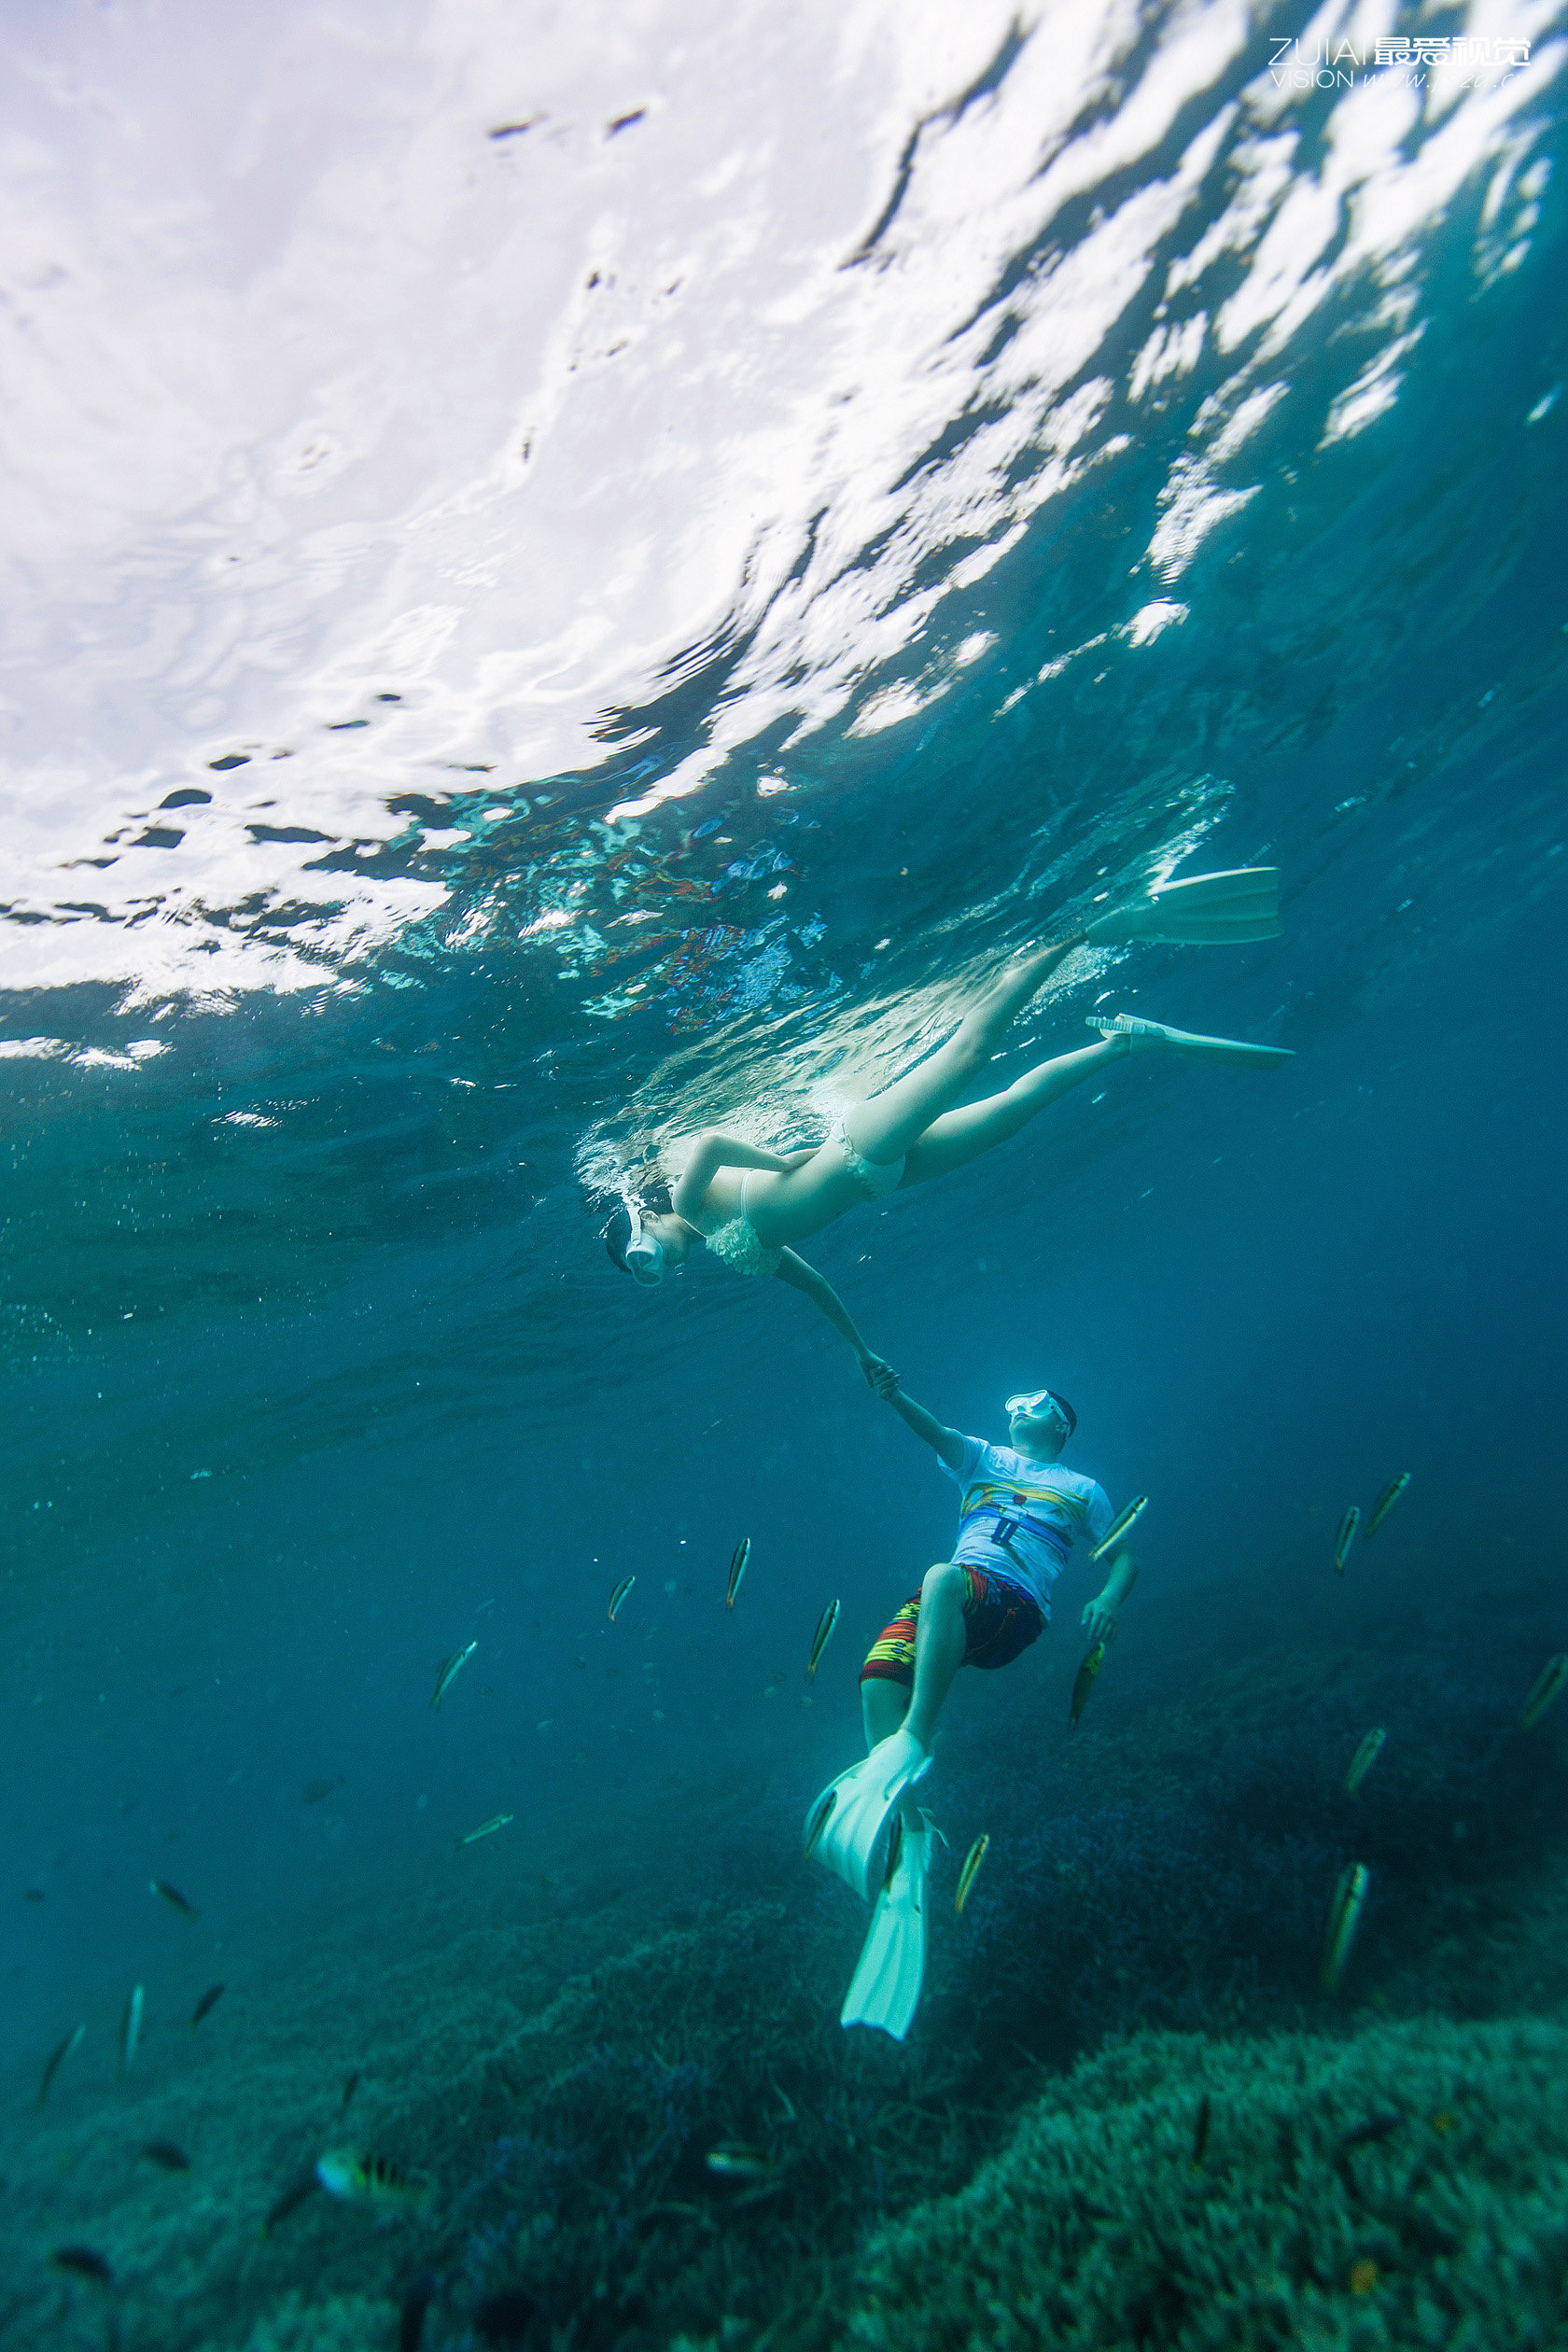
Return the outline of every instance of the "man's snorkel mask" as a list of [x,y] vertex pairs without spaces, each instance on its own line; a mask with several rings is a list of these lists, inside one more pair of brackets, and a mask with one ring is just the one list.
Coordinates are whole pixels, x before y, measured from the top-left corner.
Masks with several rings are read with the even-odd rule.
[[665,1255],[663,1243],[646,1228],[639,1203],[628,1194],[610,1219],[604,1233],[607,1251],[614,1264],[644,1287],[655,1287],[663,1281],[665,1268]]
[[1032,1421],[1053,1422],[1059,1428],[1063,1445],[1070,1440],[1077,1426],[1077,1413],[1067,1402],[1046,1388],[1032,1392],[1016,1393],[1006,1400],[1005,1407],[1010,1421],[1019,1414]]

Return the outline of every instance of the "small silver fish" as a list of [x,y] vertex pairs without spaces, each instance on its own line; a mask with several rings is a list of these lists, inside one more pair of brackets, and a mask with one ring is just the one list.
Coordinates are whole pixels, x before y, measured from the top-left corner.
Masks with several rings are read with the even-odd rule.
[[511,1822],[516,1817],[511,1813],[502,1813],[491,1818],[475,1828],[458,1838],[455,1841],[457,1848],[467,1847],[496,1832]]
[[1387,1736],[1384,1728],[1375,1728],[1365,1734],[1357,1747],[1346,1775],[1344,1785],[1347,1795],[1353,1795],[1365,1778],[1379,1756]]
[[78,2023],[52,2051],[46,2064],[35,2103],[36,2110],[42,2111],[55,2079],[62,2066],[79,2048],[86,2036],[86,2025]]
[[168,1883],[156,1878],[149,1881],[149,1890],[158,1896],[172,1908],[189,1919],[195,1919],[199,1915],[197,1910],[183,1895],[180,1891]]
[[705,2159],[707,2170],[720,2177],[757,2181],[774,2178],[777,2168],[765,2159],[744,2148],[731,2146],[716,2148]]
[[133,2065],[138,2050],[142,2028],[145,2001],[145,1990],[141,1984],[135,1984],[128,1997],[122,2020],[121,2036],[121,2061],[123,2069],[129,2071]]
[[310,2197],[316,2193],[322,2185],[314,2165],[296,2175],[273,2202],[258,2233],[264,2238],[276,2227],[292,2215]]
[[429,1703],[430,1708],[439,1710],[443,1697],[459,1672],[477,1648],[477,1641],[471,1641],[468,1645],[448,1657],[440,1667],[437,1683]]
[[1369,1889],[1369,1871],[1365,1864],[1355,1863],[1347,1865],[1337,1883],[1327,1921],[1320,1977],[1325,1992],[1337,1991],[1353,1942]]
[[114,2273],[107,2260],[94,2249],[83,2245],[71,2245],[54,2250],[49,2259],[56,2267],[104,2285],[113,2284]]
[[609,1599],[608,1616],[611,1622],[615,1619],[621,1607],[637,1582],[635,1575],[627,1575],[617,1583]]
[[345,2149],[327,2152],[316,2162],[315,2179],[329,2193],[348,2203],[371,2206],[387,2215],[423,2211],[428,2205],[430,2192],[388,2158]]
[[1406,2126],[1407,2120],[1403,2110],[1390,2108],[1379,2111],[1352,2126],[1339,2136],[1337,2152],[1342,2154],[1382,2142]]
[[1147,1508],[1150,1497],[1144,1495],[1135,1499],[1117,1517],[1104,1538],[1090,1551],[1089,1558],[1091,1564],[1097,1562],[1107,1553],[1116,1547]]
[[803,1858],[809,1858],[837,1802],[838,1789],[835,1782],[823,1791],[814,1802],[806,1819],[804,1835]]
[[1369,1516],[1365,1532],[1365,1540],[1370,1540],[1410,1483],[1412,1473],[1404,1471],[1387,1484],[1379,1496]]
[[751,1539],[748,1536],[741,1539],[732,1557],[725,1604],[727,1609],[733,1610],[746,1572],[751,1547]]
[[1559,1653],[1549,1659],[1532,1688],[1519,1719],[1520,1728],[1527,1730],[1533,1729],[1561,1694],[1568,1681],[1568,1653]]
[[1337,1573],[1344,1575],[1348,1553],[1360,1521],[1359,1506],[1352,1505],[1344,1512],[1336,1538],[1334,1553],[1334,1565]]
[[961,1869],[954,1902],[955,1914],[960,1916],[989,1844],[989,1832],[982,1832],[973,1843]]
[[200,1997],[193,2010],[189,2023],[189,2029],[194,2030],[209,2013],[222,1995],[226,1988],[224,1982],[219,1981],[207,1988]]
[[1076,1675],[1070,1704],[1070,1727],[1075,1729],[1084,1712],[1104,1661],[1106,1643],[1102,1638],[1095,1642],[1082,1662]]
[[808,1679],[814,1680],[820,1660],[838,1620],[841,1605],[840,1601],[835,1598],[825,1608],[819,1621],[814,1637],[806,1672]]

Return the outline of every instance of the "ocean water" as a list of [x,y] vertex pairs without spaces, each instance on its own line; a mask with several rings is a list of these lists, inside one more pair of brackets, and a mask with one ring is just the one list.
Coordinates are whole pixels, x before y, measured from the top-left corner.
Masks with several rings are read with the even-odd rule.
[[[6,1106],[0,2342],[126,2352],[814,2347],[1567,2345],[1568,1698],[1521,1730],[1526,1694],[1568,1637],[1562,1560],[1562,927],[1568,605],[1561,10],[1242,5],[525,5],[295,0],[215,18],[178,0],[8,12],[1,96],[5,609],[0,1058]],[[848,1213],[807,1247],[912,1394],[958,1429],[1001,1440],[1012,1390],[1059,1386],[1081,1416],[1066,1462],[1146,1509],[1137,1585],[1079,1728],[1068,1720],[1095,1574],[1075,1555],[1045,1637],[1003,1673],[959,1675],[924,1791],[938,1827],[924,1999],[906,2042],[837,2023],[866,1913],[800,1850],[807,1804],[860,1751],[859,1660],[955,1533],[955,1491],[801,1296],[701,1262],[649,1295],[612,1269],[598,1236],[617,1193],[704,1124],[790,1149],[929,1053],[1011,955],[1174,873],[1276,865],[1282,934],[1247,946],[1081,948],[1009,1032],[999,1086],[1117,1011],[1292,1050],[1264,1071],[1134,1057],[957,1175]],[[396,2165],[408,2191],[373,2211],[302,2185],[334,2149]],[[1319,1980],[1330,1896],[1357,1861],[1369,1895],[1338,1991]],[[1335,1575],[1335,1530],[1402,1470],[1409,1489]],[[1343,1775],[1371,1727],[1388,1741],[1354,1799]],[[980,1833],[991,1842],[961,1917],[956,1873]],[[843,1614],[814,1682],[811,1632],[833,1598]]]

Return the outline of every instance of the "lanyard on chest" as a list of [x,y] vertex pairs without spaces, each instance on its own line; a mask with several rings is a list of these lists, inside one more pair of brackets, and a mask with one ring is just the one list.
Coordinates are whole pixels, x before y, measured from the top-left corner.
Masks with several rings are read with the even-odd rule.
[[1068,1546],[1059,1529],[1029,1514],[1026,1506],[1029,1498],[1015,1491],[1009,1504],[983,1503],[965,1515],[966,1527],[987,1515],[994,1517],[995,1524],[985,1537],[994,1547],[1003,1553],[1015,1568],[1024,1571],[1024,1563],[1014,1549],[1014,1539],[1021,1533],[1046,1546],[1058,1554],[1064,1554]]

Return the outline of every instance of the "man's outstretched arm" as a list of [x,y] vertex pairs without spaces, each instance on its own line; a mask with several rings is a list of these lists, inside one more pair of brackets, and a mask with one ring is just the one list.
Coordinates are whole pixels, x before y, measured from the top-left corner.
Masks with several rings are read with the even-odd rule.
[[1092,1640],[1108,1639],[1114,1631],[1120,1610],[1137,1579],[1138,1568],[1131,1552],[1123,1547],[1113,1556],[1102,1590],[1084,1606],[1080,1623],[1090,1630]]
[[932,1449],[945,1466],[954,1471],[961,1470],[965,1442],[962,1434],[940,1422],[932,1414],[903,1393],[897,1373],[886,1366],[880,1375],[867,1373],[877,1395],[891,1406],[915,1435]]

